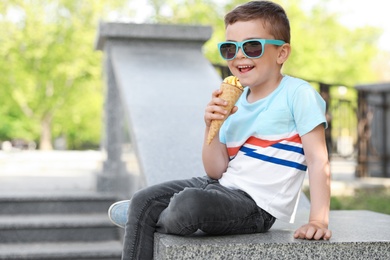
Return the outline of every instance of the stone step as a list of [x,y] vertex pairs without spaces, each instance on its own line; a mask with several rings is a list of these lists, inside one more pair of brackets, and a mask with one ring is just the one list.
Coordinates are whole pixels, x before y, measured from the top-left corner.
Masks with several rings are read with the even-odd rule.
[[115,197],[110,195],[85,193],[77,194],[78,193],[70,194],[56,194],[34,193],[13,193],[4,194],[0,194],[0,215],[13,215],[46,214],[72,214],[101,213],[106,212],[111,204],[116,201]]
[[94,214],[47,215],[37,214],[39,215],[26,215],[0,216],[0,243],[5,244],[14,243],[54,242],[91,241],[99,241],[120,240],[120,235],[117,227],[112,224],[105,213],[99,214]]
[[55,192],[7,192],[1,191],[0,196],[0,259],[50,259],[54,260],[61,259],[75,260],[80,259],[100,259],[105,260],[120,259],[122,247],[121,239],[124,232],[110,222],[107,215],[107,211],[110,205],[117,200],[113,195],[75,191],[71,193]]
[[14,260],[14,259],[45,260],[65,260],[63,259],[72,260],[117,260],[121,259],[122,242],[117,241],[101,241],[97,242],[87,242],[47,243],[15,244],[0,244],[0,259]]

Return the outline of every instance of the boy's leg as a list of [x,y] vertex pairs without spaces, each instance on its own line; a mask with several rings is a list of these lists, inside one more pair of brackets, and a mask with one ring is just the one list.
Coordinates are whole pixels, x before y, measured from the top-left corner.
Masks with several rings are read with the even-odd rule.
[[135,193],[131,200],[128,213],[128,219],[125,228],[124,247],[123,245],[122,259],[127,260],[133,259],[137,260],[141,259],[146,260],[153,258],[154,234],[156,230],[156,224],[161,213],[168,205],[172,196],[187,187],[194,187],[201,188],[207,186],[208,178],[204,177],[205,178],[195,178],[184,180],[172,181],[148,187],[141,190]]
[[189,235],[199,229],[209,234],[221,235],[226,234],[240,234],[266,232],[273,225],[275,218],[257,206],[255,202],[245,193],[239,190],[231,190],[222,186],[216,181],[204,188],[187,188],[176,194],[174,196],[166,209],[161,212],[157,226],[158,232],[182,235]]

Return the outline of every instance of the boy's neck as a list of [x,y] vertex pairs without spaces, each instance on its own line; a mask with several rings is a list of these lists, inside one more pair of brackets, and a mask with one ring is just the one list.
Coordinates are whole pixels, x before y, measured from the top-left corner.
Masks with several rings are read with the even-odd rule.
[[277,89],[280,84],[281,80],[283,79],[283,75],[279,73],[278,77],[276,77],[274,81],[268,81],[266,84],[253,87],[250,87],[248,92],[247,101],[248,103],[252,103],[264,98],[271,94],[275,89]]

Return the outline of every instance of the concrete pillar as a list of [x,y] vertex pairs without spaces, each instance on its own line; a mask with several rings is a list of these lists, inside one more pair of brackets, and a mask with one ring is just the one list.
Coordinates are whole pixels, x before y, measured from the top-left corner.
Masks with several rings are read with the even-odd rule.
[[128,183],[125,163],[121,160],[123,140],[123,128],[129,129],[131,143],[134,147],[141,173],[136,190],[141,186],[150,185],[173,179],[181,179],[205,175],[201,160],[201,150],[204,132],[204,110],[211,97],[211,92],[219,87],[221,78],[212,65],[202,54],[202,46],[210,38],[212,31],[210,27],[154,24],[100,23],[96,49],[104,51],[105,63],[105,76],[107,85],[105,107],[105,135],[103,148],[107,151],[107,158],[99,184],[100,190],[125,189]]

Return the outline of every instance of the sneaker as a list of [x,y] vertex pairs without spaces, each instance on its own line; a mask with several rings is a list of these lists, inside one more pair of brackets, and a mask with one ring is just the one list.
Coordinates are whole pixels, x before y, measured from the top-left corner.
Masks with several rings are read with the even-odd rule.
[[124,228],[127,221],[129,204],[130,204],[130,200],[122,200],[124,201],[119,201],[111,205],[109,209],[108,210],[108,216],[111,222],[118,226],[122,228]]

